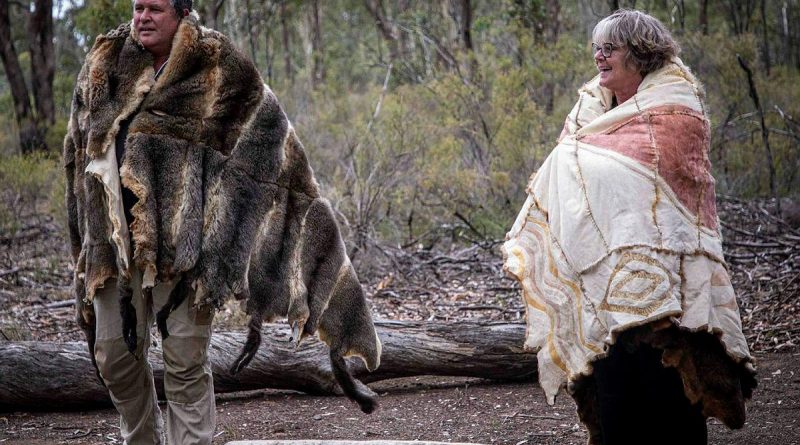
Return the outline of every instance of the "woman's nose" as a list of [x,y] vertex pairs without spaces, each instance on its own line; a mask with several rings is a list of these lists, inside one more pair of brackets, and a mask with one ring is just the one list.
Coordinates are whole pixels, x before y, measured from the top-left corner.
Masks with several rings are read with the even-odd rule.
[[593,56],[594,56],[594,60],[598,62],[603,60],[604,58],[603,54],[602,53],[602,49],[600,48],[598,48],[594,51]]

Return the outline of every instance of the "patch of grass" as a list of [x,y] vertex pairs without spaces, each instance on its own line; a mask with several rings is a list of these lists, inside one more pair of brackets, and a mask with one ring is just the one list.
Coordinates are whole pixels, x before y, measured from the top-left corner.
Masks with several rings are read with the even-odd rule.
[[[43,153],[38,152],[29,154],[0,157],[0,233],[15,233],[23,227],[23,218],[32,215],[62,211],[64,206],[63,201],[64,179],[59,167],[58,161]],[[53,196],[60,191],[60,200]]]

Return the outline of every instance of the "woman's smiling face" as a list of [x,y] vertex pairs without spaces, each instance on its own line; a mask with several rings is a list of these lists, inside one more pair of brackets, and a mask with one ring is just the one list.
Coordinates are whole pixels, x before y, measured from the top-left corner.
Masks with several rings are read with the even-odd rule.
[[624,62],[628,49],[623,46],[614,45],[607,43],[591,44],[594,51],[594,63],[600,73],[600,86],[607,88],[612,91],[617,98],[617,103],[623,103],[636,93],[642,81],[642,75],[636,68]]
[[625,56],[627,52],[627,48],[614,45],[612,48],[611,54],[607,57],[603,55],[602,47],[605,43],[598,43],[599,47],[594,52],[594,58],[596,66],[600,73],[600,85],[612,91],[617,97],[619,103],[623,102],[633,95],[637,90],[643,78],[640,72],[635,68],[625,63]]

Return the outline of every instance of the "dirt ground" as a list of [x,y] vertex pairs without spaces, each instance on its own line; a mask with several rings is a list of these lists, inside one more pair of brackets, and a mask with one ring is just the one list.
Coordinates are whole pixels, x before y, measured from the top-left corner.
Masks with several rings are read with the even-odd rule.
[[[577,421],[574,404],[568,396],[561,395],[553,407],[547,405],[541,389],[534,383],[501,383],[471,379],[419,377],[380,382],[370,386],[380,394],[380,408],[371,415],[361,414],[356,405],[341,397],[320,397],[268,390],[217,396],[218,423],[214,443],[223,444],[230,440],[283,439],[424,440],[522,445],[527,444],[585,444],[586,433]],[[800,443],[800,353],[772,353],[758,356],[760,385],[748,407],[748,421],[743,429],[731,432],[716,420],[709,421],[709,444],[788,445]],[[16,412],[0,414],[0,444],[119,444],[117,416],[113,409],[84,412]]]
[[[282,439],[430,440],[436,441],[511,444],[584,444],[587,435],[577,420],[574,403],[564,393],[549,407],[537,382],[509,383],[474,379],[425,376],[377,382],[369,386],[380,395],[380,408],[371,415],[362,414],[355,404],[342,397],[322,397],[282,391],[266,390],[217,396],[217,428],[214,444],[223,444],[231,440]],[[748,406],[748,420],[743,430],[729,431],[715,419],[709,422],[710,444],[800,444],[800,341],[800,298],[798,294],[800,258],[793,243],[800,239],[800,232],[766,221],[761,208],[737,201],[728,203],[730,226],[725,226],[726,252],[739,296],[745,333],[758,361],[759,386]],[[354,259],[376,319],[456,321],[469,319],[523,321],[524,311],[516,284],[503,275],[496,241],[467,247],[428,249],[417,251],[380,247],[367,262],[365,253]],[[70,286],[72,271],[62,229],[50,219],[41,219],[11,235],[0,233],[0,340],[78,341],[83,339],[73,320]],[[119,444],[118,417],[113,409],[78,412],[59,412],[57,407],[43,407],[41,412],[0,412],[0,444]],[[214,320],[216,330],[242,329],[247,320],[235,305],[227,305]]]

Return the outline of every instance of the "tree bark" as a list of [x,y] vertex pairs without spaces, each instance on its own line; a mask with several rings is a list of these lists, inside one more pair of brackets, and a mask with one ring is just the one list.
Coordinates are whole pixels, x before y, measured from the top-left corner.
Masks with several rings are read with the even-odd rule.
[[561,21],[560,17],[561,7],[559,0],[546,0],[546,6],[548,19],[548,23],[544,24],[547,28],[547,34],[551,44],[555,43],[559,37],[561,28]]
[[709,30],[708,27],[708,0],[702,0],[701,3],[699,17],[699,24],[703,35],[708,35]]
[[267,28],[264,33],[264,38],[265,56],[267,67],[267,85],[273,85],[273,78],[274,74],[273,70],[274,64],[274,53],[272,42],[272,33],[270,28]]
[[272,86],[274,74],[274,61],[275,53],[274,48],[273,33],[274,27],[272,22],[280,19],[278,12],[279,4],[273,1],[266,6],[262,5],[259,26],[263,29],[264,39],[264,52],[266,67],[267,84]]
[[470,0],[460,0],[460,5],[461,19],[459,23],[461,38],[465,48],[468,51],[473,51],[474,48],[471,34],[472,20],[472,6]]
[[685,5],[683,0],[674,0],[675,8],[678,18],[679,28],[681,32],[685,32]]
[[743,1],[739,0],[727,0],[728,10],[734,34],[738,36],[750,30],[750,23],[756,4],[754,0]]
[[258,66],[257,60],[258,47],[257,49],[260,29],[259,25],[255,27],[252,6],[250,0],[245,0],[245,27],[246,31],[245,32],[248,38],[249,46],[252,60],[255,65]]
[[227,0],[227,5],[224,11],[224,19],[225,33],[242,53],[247,54],[247,40],[249,36],[247,29],[246,5],[243,3],[247,0]]
[[[381,366],[370,374],[359,359],[347,359],[353,375],[365,382],[420,375],[461,376],[506,380],[516,379],[535,380],[536,372],[535,354],[522,351],[525,325],[499,322],[493,323],[458,322],[446,323],[381,321],[375,324],[383,346]],[[110,403],[105,388],[98,382],[85,344],[81,342],[56,343],[44,342],[0,342],[0,411],[27,409],[81,409]],[[228,371],[244,344],[246,333],[222,332],[213,334],[208,358],[214,374],[215,392],[220,393],[268,388],[297,390],[314,394],[331,394],[340,393],[331,373],[327,347],[317,339],[306,340],[295,350],[288,340],[290,333],[283,325],[265,325],[264,342],[250,365],[234,377]],[[163,397],[163,364],[160,347],[152,347],[149,356],[153,369],[159,396]]]
[[218,29],[218,19],[220,11],[224,3],[224,0],[208,0],[203,11],[203,18],[205,23],[207,27],[214,29]]
[[280,18],[282,35],[284,56],[284,65],[286,76],[290,83],[294,84],[294,72],[292,62],[290,47],[290,33],[288,21],[289,19],[289,12],[285,1],[280,4]]
[[40,125],[53,125],[55,121],[55,107],[53,95],[53,83],[55,71],[55,60],[53,38],[53,19],[52,14],[53,4],[52,0],[34,0],[34,12],[28,13],[28,40],[31,58],[32,88],[36,106],[37,118]]
[[364,0],[364,4],[366,8],[374,18],[377,27],[387,44],[389,52],[390,63],[396,62],[400,59],[399,42],[399,32],[389,18],[384,7],[382,0]]
[[768,34],[769,34],[768,30],[766,14],[766,0],[762,0],[760,4],[761,25],[762,35],[762,60],[765,71],[768,77],[771,71],[770,50],[769,45]]
[[313,0],[311,3],[311,9],[309,19],[311,31],[312,61],[312,68],[311,72],[312,87],[316,88],[325,81],[324,56],[324,51],[319,11],[319,0]]
[[28,90],[14,44],[12,39],[8,0],[0,0],[0,54],[11,91],[14,104],[15,116],[19,129],[19,136],[21,149],[24,154],[42,147],[43,141],[32,108]]
[[790,5],[788,1],[784,1],[781,10],[781,24],[783,39],[784,60],[788,66],[793,63],[796,69],[800,70],[800,39],[798,39],[798,30],[797,23],[800,22],[800,15],[797,6],[794,2]]
[[[560,31],[560,3],[556,0],[546,0],[546,11],[541,23],[537,24],[535,28],[543,30],[536,35],[539,42],[545,42],[546,45],[551,45],[556,43],[559,37]],[[547,78],[542,85],[540,94],[543,98],[545,113],[549,114],[553,113],[556,90],[556,83],[553,79]]]

